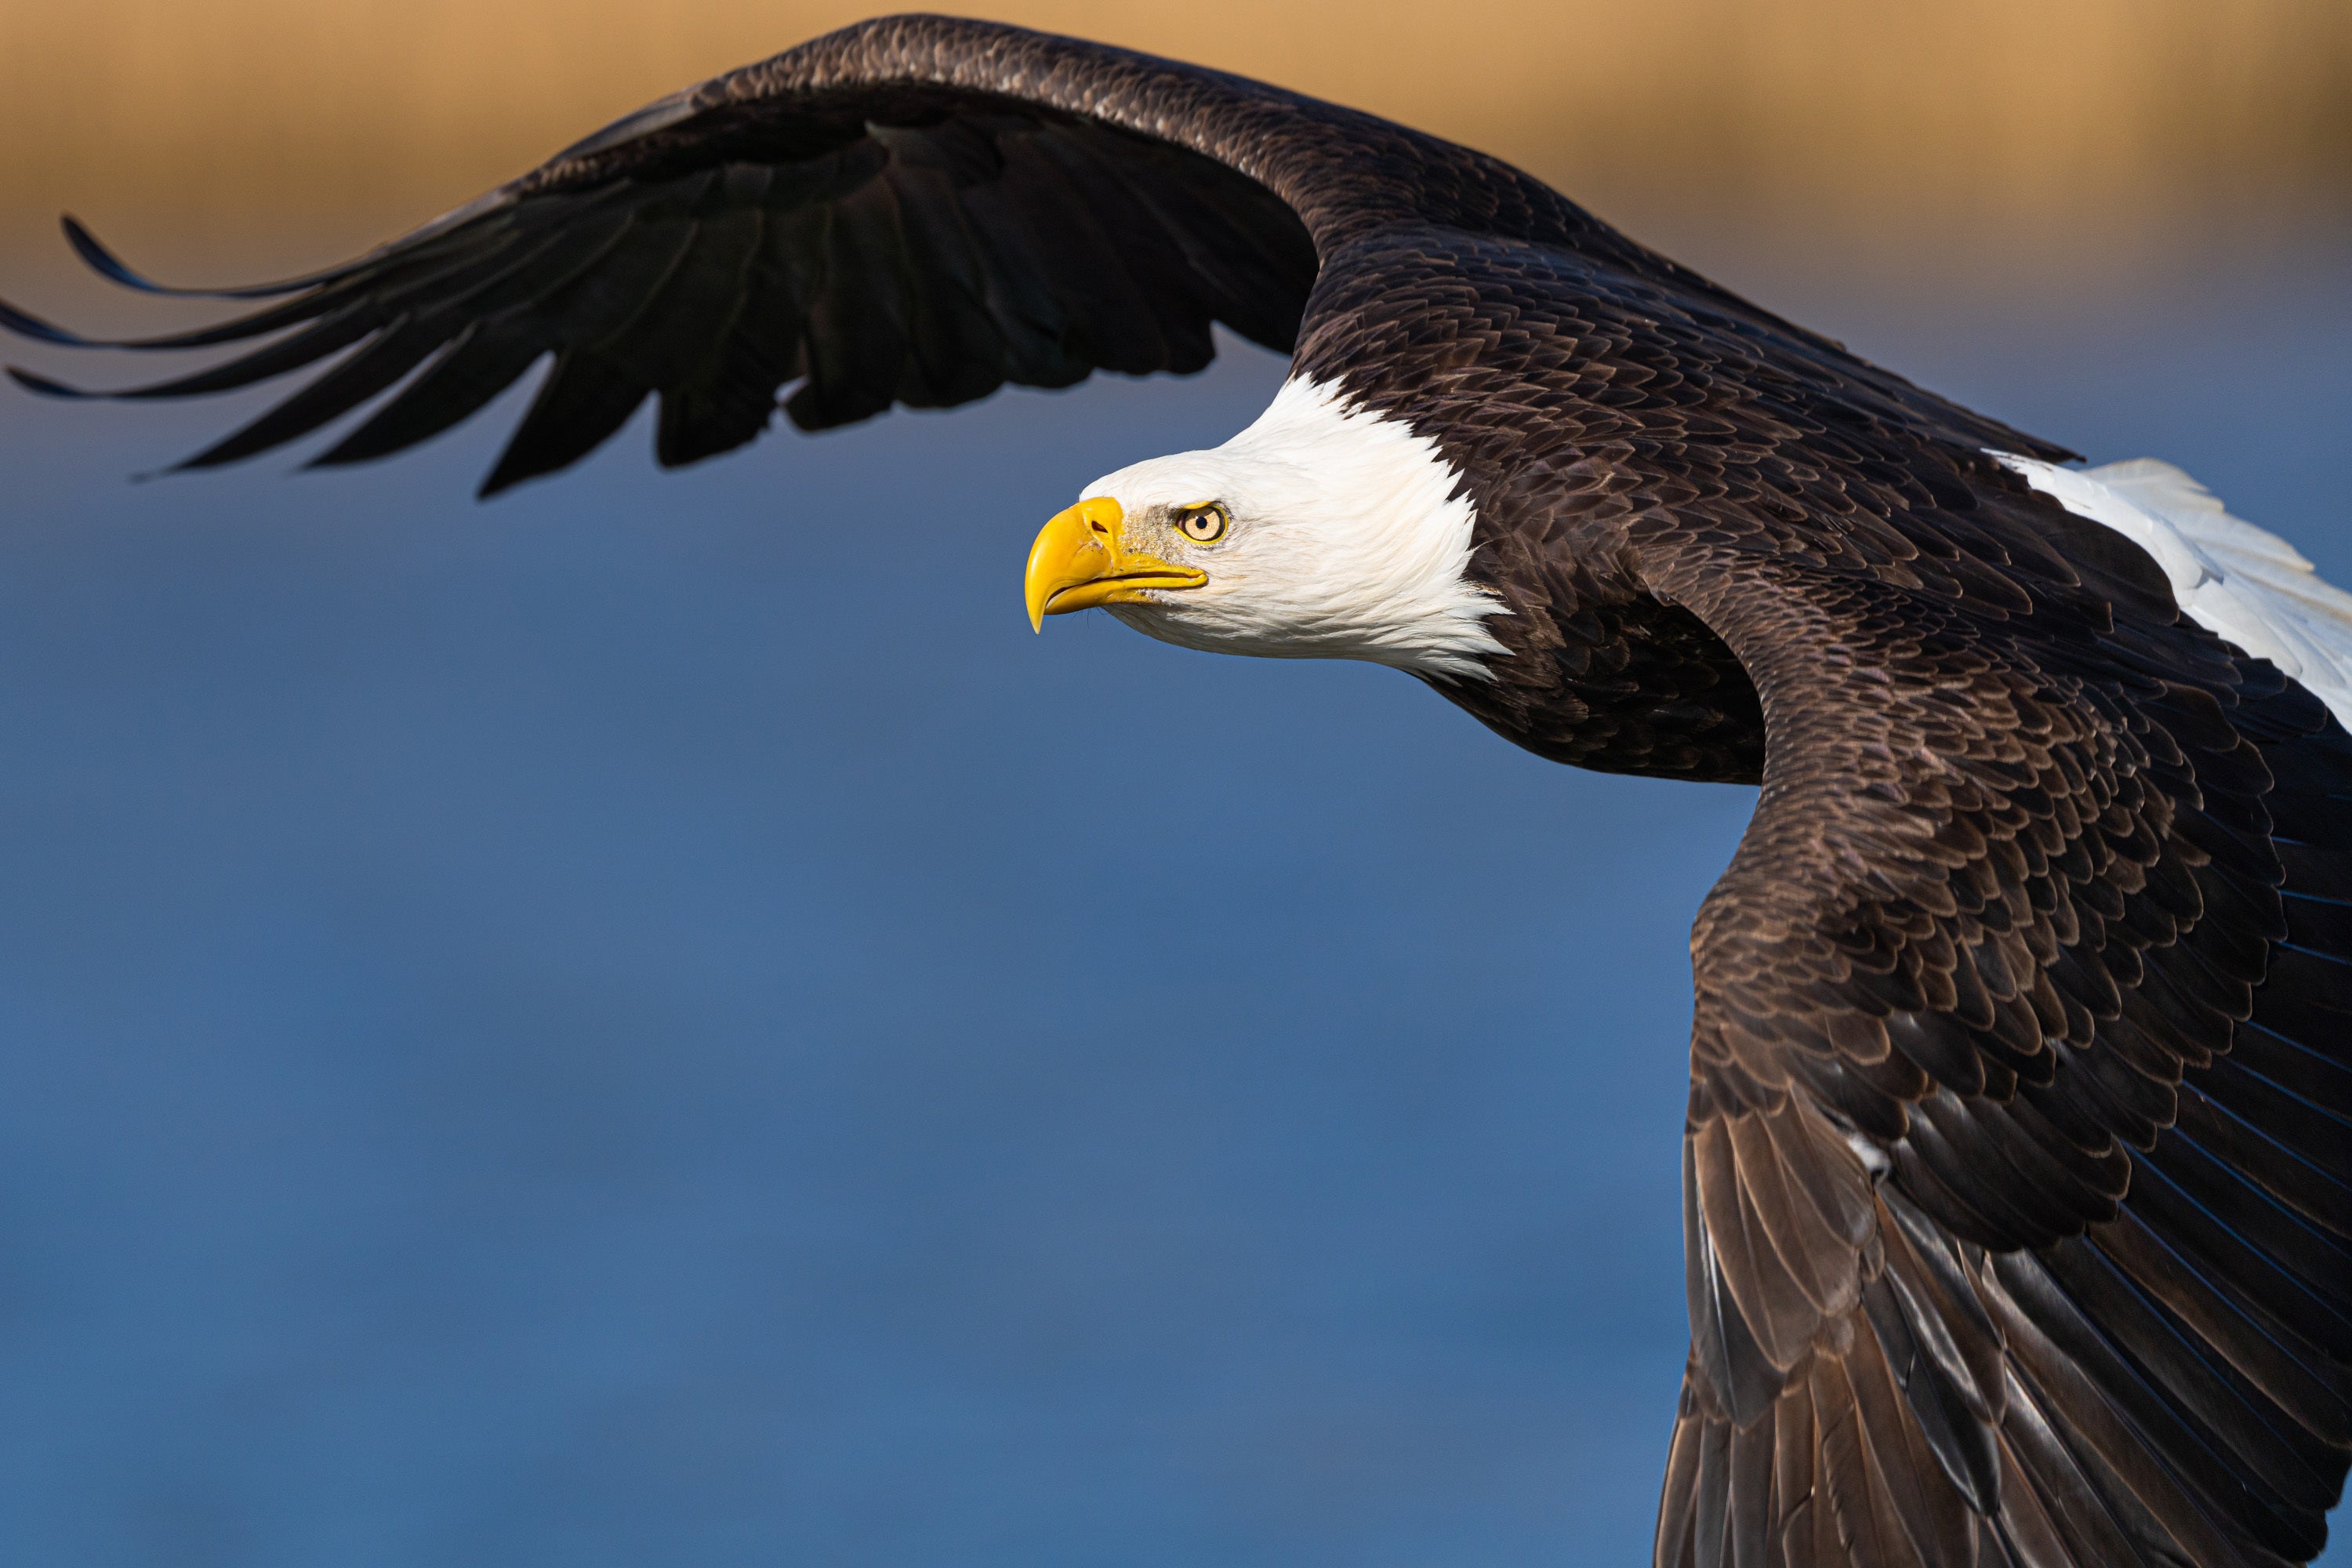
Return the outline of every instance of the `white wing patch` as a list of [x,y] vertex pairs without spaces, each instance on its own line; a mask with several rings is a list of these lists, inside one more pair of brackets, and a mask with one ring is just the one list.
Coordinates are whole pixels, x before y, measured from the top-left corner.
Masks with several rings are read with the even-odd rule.
[[2268,659],[2325,702],[2340,722],[2352,729],[2352,596],[2320,579],[2311,563],[2274,534],[2230,515],[2220,501],[2187,473],[2166,463],[2144,458],[2079,470],[1997,450],[1990,455],[2078,515],[2116,530],[2147,550],[2169,578],[2177,600],[2194,620],[2250,653]]

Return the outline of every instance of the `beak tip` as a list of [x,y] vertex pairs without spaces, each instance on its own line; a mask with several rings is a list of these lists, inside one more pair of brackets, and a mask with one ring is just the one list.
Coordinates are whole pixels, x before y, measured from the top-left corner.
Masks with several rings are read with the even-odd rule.
[[[1034,541],[1024,574],[1024,603],[1034,633],[1041,633],[1045,617],[1108,601],[1100,592],[1089,596],[1081,592],[1110,574],[1119,555],[1118,529],[1123,517],[1118,502],[1108,498],[1092,498],[1064,510],[1048,521]],[[1052,603],[1066,592],[1075,594],[1057,610]]]

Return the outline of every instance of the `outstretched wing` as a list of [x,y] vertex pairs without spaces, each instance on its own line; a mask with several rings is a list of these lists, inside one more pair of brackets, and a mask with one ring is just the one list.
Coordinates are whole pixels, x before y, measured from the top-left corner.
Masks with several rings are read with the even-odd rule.
[[[281,404],[183,465],[204,468],[257,455],[392,393],[317,462],[351,463],[398,452],[465,419],[543,359],[553,364],[484,490],[563,468],[614,433],[650,394],[659,398],[657,456],[666,466],[691,462],[746,443],[767,425],[786,385],[788,415],[803,430],[851,424],[898,405],[944,407],[982,397],[1004,383],[1066,386],[1096,370],[1196,372],[1213,357],[1212,321],[1286,353],[1318,270],[1315,242],[1292,203],[1315,184],[1293,178],[1288,201],[1258,178],[1285,132],[1343,127],[1351,117],[1213,73],[988,24],[905,17],[845,30],[656,104],[467,207],[346,266],[281,284],[224,291],[221,297],[274,300],[225,325],[113,346],[168,351],[263,341],[263,345],[193,374],[105,395],[149,399],[215,394],[332,362]],[[68,221],[68,237],[93,268],[129,287],[148,285]],[[3,305],[0,324],[54,344],[85,340]],[[44,394],[89,395],[20,370],[17,380]]]
[[[500,189],[352,263],[278,284],[213,292],[215,298],[275,300],[248,316],[201,331],[110,346],[167,351],[270,340],[239,357],[179,379],[110,395],[165,398],[226,391],[337,359],[289,399],[186,465],[229,463],[302,436],[389,392],[373,416],[317,460],[332,465],[390,455],[465,419],[543,358],[553,366],[484,489],[491,490],[572,463],[616,430],[650,393],[661,401],[656,455],[672,465],[730,450],[762,430],[787,384],[786,412],[803,429],[850,424],[899,405],[944,407],[982,396],[1004,383],[1065,386],[1097,370],[1191,372],[1209,362],[1213,321],[1279,352],[1291,351],[1324,263],[1369,232],[1420,225],[1559,247],[1652,277],[1760,320],[1755,309],[1617,234],[1530,177],[1486,156],[1370,116],[1215,71],[1002,25],[915,15],[858,24],[652,104]],[[68,221],[68,234],[87,262],[119,283],[156,290]],[[56,345],[87,341],[0,302],[0,326]],[[84,395],[21,370],[18,381],[44,394]]]
[[1697,994],[1685,1156],[1691,1351],[1660,1517],[1660,1564],[2278,1565],[2316,1556],[2352,1455],[2352,740],[2308,690],[2181,616],[2156,565],[1966,446],[1857,425],[1849,451],[1813,470],[1844,497],[1833,526],[1769,514],[1722,468],[1649,555],[1648,578],[1721,636],[1756,681],[1769,742],[1758,816],[1694,931]]

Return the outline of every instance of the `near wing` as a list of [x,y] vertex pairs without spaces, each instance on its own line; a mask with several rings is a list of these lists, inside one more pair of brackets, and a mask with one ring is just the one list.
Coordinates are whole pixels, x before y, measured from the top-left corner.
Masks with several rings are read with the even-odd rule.
[[[1211,360],[1213,321],[1278,352],[1290,351],[1318,267],[1315,243],[1293,206],[1233,163],[1256,146],[1230,131],[1236,105],[1268,122],[1297,115],[1300,101],[1211,73],[1068,40],[940,18],[900,18],[849,29],[654,105],[459,212],[350,264],[305,279],[219,294],[278,302],[205,330],[111,345],[152,351],[267,341],[224,363],[153,385],[94,395],[19,370],[16,380],[48,395],[157,398],[224,392],[338,359],[268,412],[182,466],[231,463],[303,436],[385,393],[393,395],[316,462],[343,464],[394,454],[467,418],[544,358],[553,365],[483,489],[486,494],[575,462],[619,428],[650,393],[660,399],[656,452],[663,465],[688,464],[759,435],[790,384],[785,410],[803,430],[858,422],[898,404],[940,408],[984,396],[1003,384],[1067,386],[1096,370],[1192,373]],[[69,221],[68,235],[86,261],[118,282],[153,290]],[[88,342],[1,303],[0,324],[53,344]]]
[[[1769,751],[1757,818],[1696,924],[1693,1081],[1684,1156],[1692,1348],[1662,1506],[1656,1561],[1666,1566],[2279,1565],[2317,1555],[2352,1453],[2352,742],[2308,691],[2175,616],[2154,568],[2007,479],[1981,453],[1908,442],[1910,469],[1857,468],[1835,530],[1734,518],[1652,577],[1722,636],[1757,681]],[[2008,539],[2009,600],[1934,586],[1961,546],[1998,564]]]

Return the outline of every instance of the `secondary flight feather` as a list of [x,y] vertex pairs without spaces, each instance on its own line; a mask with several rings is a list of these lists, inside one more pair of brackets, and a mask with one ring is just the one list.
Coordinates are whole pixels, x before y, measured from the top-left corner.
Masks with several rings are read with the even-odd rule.
[[[688,463],[751,441],[782,412],[804,430],[1091,374],[1201,369],[1217,322],[1293,359],[1274,405],[1222,447],[1152,459],[1090,483],[1036,537],[1025,582],[1033,618],[1098,605],[1155,637],[1227,652],[1370,659],[1406,670],[1520,746],[1587,768],[1763,785],[1754,823],[1697,919],[1684,1191],[1692,1353],[1667,1450],[1655,1555],[1660,1564],[2280,1565],[2316,1556],[2352,1451],[2352,606],[2291,550],[2159,463],[2069,468],[2070,453],[1935,396],[1636,245],[1518,170],[1381,120],[1205,69],[982,22],[903,16],[851,27],[661,101],[409,237],[315,276],[220,294],[257,305],[218,326],[117,346],[239,351],[192,374],[100,395],[16,372],[55,396],[189,397],[306,372],[292,395],[186,465],[244,459],[369,408],[317,463],[394,454],[465,419],[536,366],[544,378],[483,487],[489,492],[576,462],[655,398],[658,459]],[[87,340],[4,305],[0,323],[54,345]],[[74,226],[83,258],[120,283],[150,285]]]

